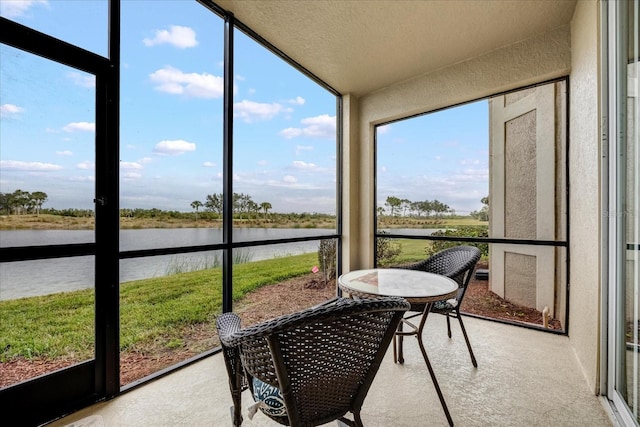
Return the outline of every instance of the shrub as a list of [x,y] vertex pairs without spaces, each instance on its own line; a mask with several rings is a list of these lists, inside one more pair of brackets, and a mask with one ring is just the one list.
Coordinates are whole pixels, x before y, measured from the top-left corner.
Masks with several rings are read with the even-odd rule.
[[[441,230],[433,232],[431,236],[462,237],[488,237],[488,226],[484,225],[478,226],[461,226],[454,229]],[[432,241],[430,245],[425,248],[426,255],[429,257],[436,253],[448,248],[460,245],[462,242],[450,241],[441,241]],[[489,251],[488,243],[470,242],[464,242],[461,244],[477,247],[481,252],[483,258],[488,257]]]
[[[376,265],[379,267],[386,267],[393,264],[395,260],[401,252],[401,245],[390,238],[386,237],[376,237]],[[383,230],[382,234],[386,233]]]

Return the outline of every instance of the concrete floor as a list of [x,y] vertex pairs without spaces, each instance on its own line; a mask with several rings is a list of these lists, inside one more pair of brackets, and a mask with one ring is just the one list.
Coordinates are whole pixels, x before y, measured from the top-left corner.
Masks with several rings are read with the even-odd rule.
[[[567,337],[471,318],[464,319],[478,362],[478,369],[473,368],[458,325],[453,323],[453,338],[449,340],[446,333],[446,323],[443,316],[433,315],[428,320],[424,335],[429,356],[456,426],[615,426],[605,405],[588,387]],[[50,424],[54,427],[151,426],[231,426],[229,410],[231,402],[223,360],[219,354],[124,394],[116,399],[89,407]],[[405,342],[405,365],[394,365],[390,348],[365,401],[362,416],[365,426],[448,426],[415,339],[409,337]],[[244,426],[271,426],[278,425],[259,412],[251,421],[246,416],[246,407],[252,402],[249,393],[245,391],[243,398],[245,419]]]

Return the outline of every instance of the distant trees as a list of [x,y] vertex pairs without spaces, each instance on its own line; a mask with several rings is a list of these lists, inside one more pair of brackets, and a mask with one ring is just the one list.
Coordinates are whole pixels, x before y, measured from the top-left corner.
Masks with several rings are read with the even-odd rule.
[[483,206],[480,211],[474,211],[470,213],[471,216],[476,219],[482,221],[489,221],[489,199],[488,197],[484,197],[480,200],[483,205]]
[[394,196],[388,196],[386,200],[385,205],[389,208],[391,216],[395,216],[396,211],[400,208],[402,204],[402,200]]
[[210,194],[206,196],[206,199],[204,205],[207,211],[218,213],[217,214],[222,216],[223,208],[223,194],[213,193],[215,194]]
[[198,212],[199,208],[203,206],[203,203],[197,200],[191,203],[191,207],[195,210],[195,219],[197,222],[198,218]]
[[260,204],[260,208],[264,211],[265,218],[267,215],[269,210],[272,209],[272,205],[268,202],[263,202]]
[[32,213],[39,214],[42,208],[48,197],[46,193],[38,191],[32,193],[19,189],[11,193],[0,193],[0,212],[7,214],[11,214],[12,213],[18,215]]
[[[385,206],[389,210],[390,216],[415,216],[420,217],[424,216],[427,218],[433,216],[440,219],[445,214],[453,211],[448,205],[437,200],[411,201],[407,199],[403,199],[393,196],[388,196],[385,202]],[[384,208],[378,207],[378,215],[384,214]]]
[[[232,205],[233,213],[238,215],[240,219],[244,218],[249,219],[257,216],[260,211],[264,212],[265,218],[272,205],[268,202],[256,203],[249,194],[239,193],[234,192],[232,196]],[[218,215],[222,215],[224,201],[222,192],[206,195],[206,200],[204,204],[205,209],[208,211],[217,213]]]

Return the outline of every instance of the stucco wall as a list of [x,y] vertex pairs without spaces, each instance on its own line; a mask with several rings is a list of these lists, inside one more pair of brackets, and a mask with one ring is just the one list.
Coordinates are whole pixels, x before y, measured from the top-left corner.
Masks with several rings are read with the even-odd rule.
[[570,277],[570,306],[569,335],[586,377],[594,391],[598,392],[599,317],[600,283],[600,191],[593,191],[600,188],[599,98],[598,61],[598,3],[594,1],[578,2],[571,25],[572,54],[570,86],[570,149],[569,154],[570,172],[570,248],[571,254]]
[[[570,220],[571,278],[569,336],[588,382],[594,391],[598,392],[599,317],[600,227],[599,129],[598,66],[598,1],[578,1],[571,25],[559,28],[552,32],[529,39],[432,73],[409,80],[373,93],[359,99],[359,132],[350,134],[358,138],[359,148],[350,152],[353,156],[346,165],[351,182],[359,181],[358,194],[350,193],[349,202],[364,206],[374,206],[374,125],[419,113],[430,111],[566,75],[570,74]],[[373,209],[360,209],[358,221],[351,221],[352,232],[350,244],[359,246],[358,259],[351,259],[349,269],[373,267]]]
[[[346,272],[356,269],[359,251],[358,239],[359,241],[361,211],[359,201],[360,170],[356,167],[346,167],[342,181],[343,211],[343,218],[348,219],[342,223],[343,236],[342,243],[342,270]],[[342,150],[343,164],[348,165],[357,164],[359,148],[359,130],[358,126],[359,106],[358,99],[350,95],[344,95],[342,99],[343,129],[343,146]]]
[[[553,31],[488,53],[458,64],[409,80],[362,97],[359,101],[359,140],[358,161],[354,158],[346,167],[353,173],[353,169],[358,169],[360,186],[359,206],[373,206],[374,194],[374,125],[396,119],[486,97],[490,95],[559,77],[569,75],[571,58],[570,45],[570,26],[564,26]],[[360,209],[359,232],[352,235],[357,237],[357,243],[352,240],[351,244],[359,244],[359,258],[351,261],[350,268],[370,268],[373,264],[373,209]]]

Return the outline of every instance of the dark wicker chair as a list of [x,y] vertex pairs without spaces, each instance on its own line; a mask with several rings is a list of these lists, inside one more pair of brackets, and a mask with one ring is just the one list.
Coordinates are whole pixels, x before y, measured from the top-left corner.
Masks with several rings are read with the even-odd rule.
[[[411,305],[402,298],[387,298],[354,300],[340,298],[334,302],[276,318],[242,330],[238,316],[233,313],[222,314],[217,319],[216,324],[229,377],[229,383],[233,402],[232,419],[235,426],[242,425],[241,404],[241,392],[248,387],[262,412],[280,424],[295,426],[315,426],[337,420],[351,426],[362,426],[360,413],[365,397],[401,319]],[[352,412],[354,421],[345,418],[346,412]],[[274,401],[279,402],[280,409],[269,404]]]
[[[440,301],[433,304],[430,313],[438,313],[446,316],[448,335],[451,339],[450,316],[458,319],[473,365],[477,368],[477,362],[475,357],[460,314],[460,308],[468,285],[476,265],[481,256],[479,248],[468,246],[457,246],[440,251],[427,259],[401,268],[424,271],[442,275],[450,278],[457,282],[459,286],[458,294],[454,300]],[[419,312],[406,317],[411,318],[423,314],[425,304],[411,304],[410,312]],[[400,338],[397,345],[402,346],[402,339]]]

